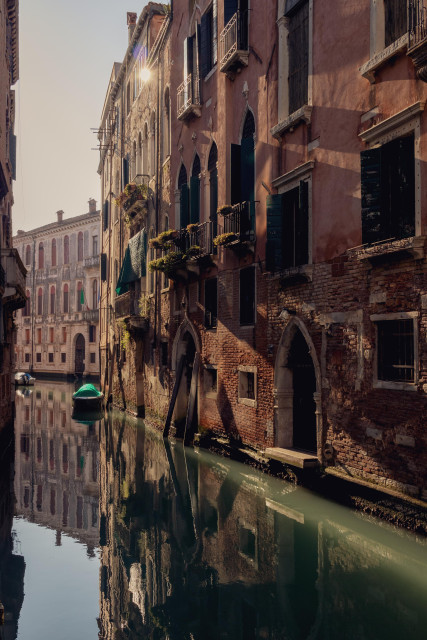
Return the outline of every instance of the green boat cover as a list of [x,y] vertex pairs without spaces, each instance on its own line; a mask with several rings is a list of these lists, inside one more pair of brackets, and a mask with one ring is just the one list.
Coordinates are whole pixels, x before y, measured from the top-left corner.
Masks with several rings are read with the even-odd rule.
[[93,385],[89,383],[90,384],[86,384],[81,387],[73,394],[73,398],[91,397],[95,398],[103,394]]
[[138,280],[146,275],[146,234],[145,229],[143,229],[130,239],[124,258],[116,288],[116,293],[120,295],[128,291],[130,283]]

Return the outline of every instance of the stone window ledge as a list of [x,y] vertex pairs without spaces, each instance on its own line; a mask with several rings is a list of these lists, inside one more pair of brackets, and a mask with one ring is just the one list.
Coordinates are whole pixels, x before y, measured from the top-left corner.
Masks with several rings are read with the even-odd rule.
[[280,139],[286,132],[291,131],[299,124],[302,122],[309,124],[311,121],[311,116],[313,108],[311,105],[304,105],[299,109],[291,114],[284,120],[280,122],[271,129],[271,133],[276,139]]
[[238,403],[249,407],[256,408],[257,408],[257,401],[254,399],[245,398],[239,397],[238,399]]
[[414,383],[400,382],[389,381],[381,380],[374,380],[373,384],[373,388],[378,389],[387,389],[401,391],[418,391],[418,385]]
[[409,35],[406,33],[390,45],[379,52],[359,68],[359,70],[362,76],[369,80],[371,84],[375,84],[375,73],[393,57],[407,49],[409,41]]
[[388,260],[403,260],[408,258],[412,258],[416,260],[423,259],[425,253],[424,248],[426,236],[413,236],[413,237],[383,242],[369,246],[362,246],[348,251],[357,257],[361,260],[369,260],[372,264],[381,263]]

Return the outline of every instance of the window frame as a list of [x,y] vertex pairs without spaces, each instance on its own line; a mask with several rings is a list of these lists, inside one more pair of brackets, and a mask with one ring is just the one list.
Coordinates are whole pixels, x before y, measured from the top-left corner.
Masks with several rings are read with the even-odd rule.
[[[238,403],[245,405],[249,407],[256,408],[257,406],[257,381],[257,367],[250,365],[240,365],[237,367],[238,381]],[[254,398],[250,398],[241,394],[245,387],[244,376],[248,374],[253,374],[254,378],[253,386],[254,394]]]
[[[375,352],[373,378],[373,388],[382,389],[389,389],[405,391],[417,391],[418,387],[420,362],[419,355],[419,333],[418,324],[419,312],[415,311],[409,312],[401,312],[378,314],[374,314],[370,316],[370,320],[374,324],[375,334]],[[414,360],[414,382],[383,380],[378,378],[378,370],[379,364],[378,360],[379,354],[379,349],[378,322],[392,321],[395,320],[412,320],[413,324],[413,336],[414,342],[413,346]]]
[[[256,268],[256,264],[251,264],[253,265],[246,266],[239,269],[239,323],[240,327],[251,327],[255,326],[256,322],[257,310],[257,301]],[[241,281],[241,277],[242,272],[249,269],[253,270],[254,287],[253,298],[253,318],[252,322],[242,321],[242,304]]]

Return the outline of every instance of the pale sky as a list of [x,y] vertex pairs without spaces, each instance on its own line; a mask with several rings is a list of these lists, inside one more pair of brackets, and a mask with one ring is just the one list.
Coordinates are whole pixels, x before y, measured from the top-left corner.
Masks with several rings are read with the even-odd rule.
[[88,198],[95,197],[99,209],[100,185],[97,171],[99,153],[90,149],[97,146],[96,134],[90,130],[98,127],[113,62],[123,60],[128,43],[126,11],[137,11],[138,17],[147,2],[142,0],[19,0],[20,67],[19,80],[16,86],[17,179],[14,184],[13,233],[20,229],[27,230],[56,221],[56,210],[64,209],[64,219],[88,212]]

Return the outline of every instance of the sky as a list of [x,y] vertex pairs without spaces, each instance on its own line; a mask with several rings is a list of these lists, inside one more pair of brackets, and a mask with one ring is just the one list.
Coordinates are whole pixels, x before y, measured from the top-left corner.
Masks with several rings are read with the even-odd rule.
[[134,11],[139,15],[147,2],[143,0],[20,0],[19,7],[20,69],[19,80],[14,87],[16,91],[17,178],[14,184],[13,233],[20,229],[27,230],[56,221],[56,211],[63,209],[65,218],[87,213],[89,198],[95,198],[99,209],[100,185],[98,173],[99,152],[91,150],[98,145],[96,133],[90,130],[98,128],[113,62],[122,62],[128,43],[126,11]]

